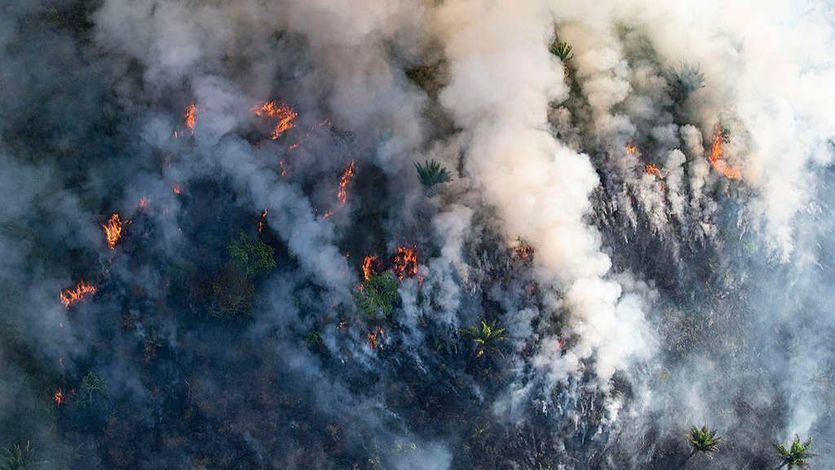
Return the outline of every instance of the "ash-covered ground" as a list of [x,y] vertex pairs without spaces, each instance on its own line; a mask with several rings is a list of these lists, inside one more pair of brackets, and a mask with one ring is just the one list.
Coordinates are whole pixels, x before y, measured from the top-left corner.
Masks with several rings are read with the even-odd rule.
[[835,8],[825,1],[325,0],[7,0],[0,13],[0,468],[563,469],[772,468],[788,466],[835,468],[835,268],[833,140],[835,133]]

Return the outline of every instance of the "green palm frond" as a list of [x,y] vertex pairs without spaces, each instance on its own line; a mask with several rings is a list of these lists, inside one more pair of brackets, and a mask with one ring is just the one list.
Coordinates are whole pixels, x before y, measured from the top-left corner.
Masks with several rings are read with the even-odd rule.
[[437,184],[445,183],[450,181],[451,177],[447,169],[435,160],[428,160],[422,163],[414,162],[414,164],[420,181],[424,187],[429,188]]
[[717,434],[716,430],[708,428],[706,425],[700,428],[695,426],[690,429],[688,436],[688,441],[692,448],[692,453],[701,452],[708,456],[718,451],[718,446],[721,439]]
[[476,357],[480,357],[490,350],[498,347],[498,343],[506,339],[505,331],[504,327],[497,328],[495,322],[488,324],[486,321],[482,320],[479,327],[477,326],[462,330],[464,335],[473,337],[476,348]]
[[779,443],[774,446],[782,462],[781,466],[785,466],[789,469],[798,468],[807,468],[809,465],[808,460],[816,455],[811,452],[812,440],[808,438],[805,442],[801,440],[799,436],[795,436],[791,443],[787,447]]
[[549,47],[549,51],[558,58],[565,64],[570,61],[574,57],[573,50],[572,46],[564,41],[560,41],[556,36]]

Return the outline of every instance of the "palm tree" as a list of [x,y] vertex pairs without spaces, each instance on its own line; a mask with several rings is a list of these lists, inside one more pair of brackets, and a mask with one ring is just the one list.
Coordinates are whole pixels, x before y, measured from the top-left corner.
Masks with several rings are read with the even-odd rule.
[[702,453],[709,458],[719,449],[718,444],[722,438],[718,436],[716,430],[708,428],[709,427],[705,425],[700,428],[695,426],[690,429],[687,439],[692,449],[688,459],[697,453]]
[[556,36],[549,47],[549,51],[554,55],[560,59],[563,64],[567,64],[574,56],[572,46],[564,41],[560,41]]
[[463,330],[464,334],[473,337],[476,344],[476,357],[480,357],[488,351],[496,348],[499,342],[506,340],[505,327],[497,328],[495,322],[489,324],[482,319],[480,329],[478,326]]
[[421,164],[417,162],[414,163],[416,169],[418,173],[419,179],[424,187],[429,188],[437,184],[445,183],[451,180],[448,170],[435,160],[428,160]]
[[787,447],[779,443],[775,444],[774,446],[782,462],[778,468],[785,466],[790,470],[796,467],[801,468],[807,468],[809,465],[808,460],[816,455],[811,453],[812,439],[808,439],[804,442],[801,441],[800,437],[796,435],[789,446]]

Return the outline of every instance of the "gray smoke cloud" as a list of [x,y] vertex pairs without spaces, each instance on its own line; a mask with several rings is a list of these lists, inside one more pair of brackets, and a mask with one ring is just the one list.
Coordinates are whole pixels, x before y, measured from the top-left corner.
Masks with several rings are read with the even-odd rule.
[[[675,468],[765,468],[779,465],[773,443],[812,437],[817,468],[833,466],[835,339],[832,218],[833,12],[828,3],[781,0],[724,2],[409,0],[325,1],[41,0],[0,5],[0,275],[5,302],[0,327],[0,466],[20,461],[43,468]],[[691,426],[714,426],[723,438],[713,461],[691,454],[684,436]],[[415,164],[432,160],[447,172],[435,186],[417,175]],[[102,229],[115,212],[123,222],[121,239],[109,248]],[[96,288],[79,301],[62,305],[60,294],[83,284]],[[279,114],[257,111],[270,102]]]

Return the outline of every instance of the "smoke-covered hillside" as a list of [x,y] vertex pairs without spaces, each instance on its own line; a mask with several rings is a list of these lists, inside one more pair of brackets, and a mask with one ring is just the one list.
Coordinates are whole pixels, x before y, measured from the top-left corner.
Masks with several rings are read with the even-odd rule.
[[824,0],[647,1],[636,0],[6,0],[0,14],[0,468],[560,469],[611,469],[835,467],[835,243],[833,141],[835,128],[835,6]]

